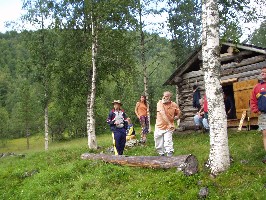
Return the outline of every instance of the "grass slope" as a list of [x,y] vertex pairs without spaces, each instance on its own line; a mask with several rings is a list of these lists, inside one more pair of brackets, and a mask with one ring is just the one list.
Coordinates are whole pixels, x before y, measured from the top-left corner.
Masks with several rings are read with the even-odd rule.
[[[189,199],[198,199],[198,193],[201,187],[208,187],[209,191],[208,199],[266,199],[266,186],[265,165],[261,161],[265,153],[263,149],[261,133],[256,131],[242,132],[229,131],[229,138],[230,152],[234,160],[229,170],[215,178],[211,178],[208,172],[204,167],[204,162],[207,160],[209,151],[209,135],[200,133],[192,133],[185,135],[174,135],[175,155],[188,154],[193,154],[198,158],[200,166],[200,172],[195,175],[187,177],[174,169],[169,170],[155,169],[148,169],[133,167],[120,166],[106,163],[99,161],[92,161],[80,159],[81,154],[87,152],[93,152],[87,149],[87,138],[78,139],[70,141],[60,142],[54,142],[49,144],[49,151],[44,151],[44,141],[42,136],[30,138],[30,149],[26,151],[26,138],[8,141],[5,147],[0,148],[0,152],[13,152],[19,154],[25,154],[25,157],[19,156],[12,156],[0,158],[0,199],[101,199],[108,200],[121,199],[125,200],[130,199],[168,200]],[[156,155],[152,134],[149,134],[147,145],[134,147],[125,151],[125,155]],[[106,133],[97,137],[98,145],[102,147],[95,153],[105,151],[111,144],[111,135]]]

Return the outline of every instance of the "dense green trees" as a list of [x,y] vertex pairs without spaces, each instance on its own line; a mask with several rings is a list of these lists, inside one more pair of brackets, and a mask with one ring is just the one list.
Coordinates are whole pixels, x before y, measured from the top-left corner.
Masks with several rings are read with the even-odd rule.
[[38,132],[40,124],[39,125],[40,109],[40,100],[38,94],[39,87],[37,82],[33,82],[34,73],[32,74],[28,67],[29,58],[29,54],[23,41],[23,34],[19,34],[15,32],[9,32],[5,34],[1,34],[0,44],[1,42],[0,71],[0,90],[1,102],[0,106],[2,110],[4,118],[1,125],[2,130],[6,130],[1,132],[1,137],[25,137],[30,134]]
[[[11,137],[25,137],[29,134],[35,134],[44,130],[44,93],[41,73],[37,59],[35,59],[36,53],[32,52],[31,46],[39,35],[38,31],[26,31],[19,34],[15,34],[11,38],[10,33],[1,34],[8,39],[2,39],[1,42],[6,43],[13,42],[12,48],[6,49],[6,46],[1,46],[6,54],[11,56],[14,60],[4,59],[6,56],[1,56],[0,74],[1,107],[5,110],[7,123],[3,123],[7,131],[1,132],[1,138],[7,134]],[[63,139],[66,137],[78,137],[86,135],[86,100],[89,87],[88,73],[90,69],[83,68],[84,56],[84,33],[80,30],[60,30],[56,34],[52,34],[47,31],[47,36],[51,34],[54,42],[55,51],[53,64],[49,65],[51,72],[51,97],[49,105],[49,126],[50,136],[54,139]],[[128,115],[137,123],[134,112],[134,108],[135,104],[143,90],[143,84],[142,67],[137,62],[139,56],[137,49],[139,43],[136,39],[137,33],[133,32],[114,30],[109,29],[108,32],[108,37],[104,37],[101,42],[101,53],[98,59],[99,69],[97,79],[98,79],[95,106],[96,133],[100,134],[102,130],[108,128],[106,121],[107,114],[112,107],[111,102],[115,99],[120,99],[124,102],[124,107]],[[151,50],[147,53],[147,60],[148,74],[151,82],[149,86],[152,112],[154,112],[155,105],[165,88],[161,86],[174,69],[171,63],[172,58],[169,41],[156,35],[152,35],[145,33],[147,39],[153,38],[154,43],[147,43],[147,48]],[[13,77],[9,71],[13,66]],[[29,40],[25,42],[25,37]]]
[[[188,53],[201,43],[200,33],[201,29],[201,2],[196,0],[167,0],[169,10],[165,9],[169,14],[169,27],[172,34],[172,40],[160,37],[156,33],[150,34],[140,29],[138,10],[139,2],[143,2],[142,6],[148,5],[151,1],[138,1],[128,0],[123,2],[114,0],[110,1],[84,1],[76,0],[72,1],[66,0],[57,1],[49,0],[38,0],[34,1],[25,1],[25,7],[28,11],[24,19],[36,26],[36,31],[25,31],[18,33],[14,31],[0,34],[0,106],[3,120],[1,124],[0,137],[26,137],[30,134],[34,134],[44,131],[44,124],[46,124],[51,138],[57,139],[86,136],[88,109],[90,105],[93,62],[92,55],[93,36],[92,32],[92,16],[94,16],[97,37],[97,54],[94,59],[97,68],[96,85],[94,104],[94,113],[96,134],[100,134],[103,129],[108,128],[105,121],[108,113],[112,106],[111,102],[115,99],[119,99],[123,101],[126,112],[133,122],[138,123],[134,113],[134,107],[140,95],[144,93],[143,76],[144,69],[141,60],[141,54],[145,53],[145,73],[148,81],[147,88],[149,98],[152,120],[154,120],[156,103],[164,90],[173,90],[173,88],[161,86],[174,70],[176,65],[181,62]],[[220,1],[221,16],[230,16],[242,7],[246,1],[235,4],[228,4],[229,1]],[[229,27],[234,18],[221,17],[221,27]],[[226,31],[235,29],[223,28],[221,34],[226,35]],[[141,35],[144,39],[145,47],[141,47]],[[43,119],[49,116],[49,124]],[[254,34],[254,40],[258,36]]]
[[[197,47],[201,44],[201,37],[202,25],[201,21],[202,11],[202,1],[196,0],[167,0],[168,6],[166,10],[169,14],[169,29],[172,35],[172,40],[171,40],[176,56],[176,63],[180,63],[189,52]],[[219,29],[220,39],[228,41],[229,40],[239,42],[241,37],[243,34],[243,28],[244,22],[252,22],[256,23],[256,19],[263,17],[264,13],[258,11],[259,7],[255,7],[260,4],[263,5],[264,0],[256,0],[256,3],[248,0],[218,0],[219,20]]]

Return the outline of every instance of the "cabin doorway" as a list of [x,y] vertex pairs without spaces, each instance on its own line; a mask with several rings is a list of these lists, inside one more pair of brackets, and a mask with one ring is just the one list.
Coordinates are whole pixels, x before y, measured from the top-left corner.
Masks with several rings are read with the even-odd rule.
[[234,94],[233,83],[229,83],[227,84],[222,86],[223,91],[225,100],[224,103],[225,103],[226,111],[230,110],[230,111],[229,115],[227,111],[228,116],[227,114],[228,119],[235,119],[237,118],[236,113],[235,98]]

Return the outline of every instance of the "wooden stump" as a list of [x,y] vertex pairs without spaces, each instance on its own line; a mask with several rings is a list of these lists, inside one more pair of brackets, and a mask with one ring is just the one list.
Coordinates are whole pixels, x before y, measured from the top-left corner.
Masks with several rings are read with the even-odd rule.
[[177,170],[181,171],[186,175],[192,175],[198,172],[198,162],[195,156],[190,154],[188,155],[184,155],[168,157],[164,156],[119,156],[103,154],[95,154],[85,153],[81,155],[82,160],[83,159],[94,160],[102,160],[108,163],[111,163],[121,165],[137,167],[152,168],[160,168],[164,169],[177,168]]

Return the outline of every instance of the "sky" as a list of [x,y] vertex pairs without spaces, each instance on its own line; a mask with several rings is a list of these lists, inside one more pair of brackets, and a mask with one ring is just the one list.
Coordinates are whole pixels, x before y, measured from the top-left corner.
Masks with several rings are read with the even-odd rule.
[[15,21],[19,18],[22,13],[22,8],[21,10],[22,4],[22,0],[0,0],[0,32],[4,33],[4,32],[12,30],[9,28],[5,28],[5,21]]
[[[22,4],[23,0],[0,0],[0,32],[4,33],[13,29],[11,27],[9,28],[5,27],[5,22],[8,21],[17,21],[23,12],[22,9]],[[147,18],[146,21],[148,23],[152,23],[155,18],[158,23],[165,23],[164,34],[161,34],[162,36],[169,37],[170,33],[168,33],[166,24],[167,16],[169,16],[165,13],[166,14],[163,14],[161,18],[155,17],[157,18],[150,16],[152,17]],[[244,22],[242,26],[246,29],[244,36],[241,38],[241,42],[242,41],[251,33],[260,26],[260,25],[259,21],[258,23],[244,24]],[[148,26],[147,25],[147,29],[153,29],[152,25]]]

